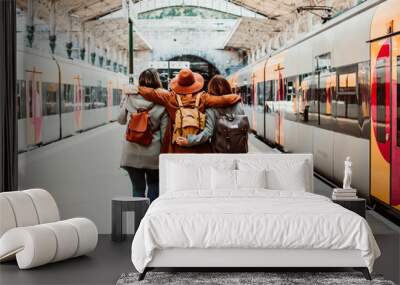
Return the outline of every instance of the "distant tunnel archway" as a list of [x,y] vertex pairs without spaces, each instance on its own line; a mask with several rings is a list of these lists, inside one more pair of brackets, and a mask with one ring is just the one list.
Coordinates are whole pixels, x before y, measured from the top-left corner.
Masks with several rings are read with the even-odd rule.
[[[220,74],[220,72],[216,66],[207,60],[199,56],[187,54],[188,55],[181,55],[172,57],[167,61],[186,61],[190,62],[190,69],[194,72],[200,73],[203,77],[205,81],[204,90],[207,90],[207,86],[210,79],[215,75]],[[168,85],[168,78],[171,79],[180,71],[178,70],[170,70],[168,75],[168,71],[160,72],[162,81],[164,85]]]

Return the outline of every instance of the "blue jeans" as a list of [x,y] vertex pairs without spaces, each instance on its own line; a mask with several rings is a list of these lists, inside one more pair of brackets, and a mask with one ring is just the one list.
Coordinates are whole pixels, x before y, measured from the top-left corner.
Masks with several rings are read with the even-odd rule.
[[154,201],[159,195],[159,170],[147,169],[142,169],[130,167],[124,167],[127,172],[128,172],[130,179],[132,183],[132,191],[133,197],[145,197],[146,185],[148,190],[147,196],[150,200],[150,202]]

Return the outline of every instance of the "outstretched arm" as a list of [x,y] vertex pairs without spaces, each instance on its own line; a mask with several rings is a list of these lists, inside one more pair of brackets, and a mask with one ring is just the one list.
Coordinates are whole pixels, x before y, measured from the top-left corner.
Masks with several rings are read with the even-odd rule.
[[161,88],[155,89],[147,87],[141,86],[139,86],[139,94],[147,100],[152,102],[156,104],[165,106],[167,104],[170,94],[168,91]]
[[189,135],[187,141],[188,142],[186,146],[193,146],[202,144],[208,141],[212,136],[214,132],[215,122],[216,118],[215,115],[214,110],[209,108],[210,109],[206,109],[206,125],[204,130],[198,134],[196,135]]
[[225,107],[233,105],[241,101],[241,100],[240,96],[234,94],[219,96],[215,96],[207,94],[205,105],[207,107]]

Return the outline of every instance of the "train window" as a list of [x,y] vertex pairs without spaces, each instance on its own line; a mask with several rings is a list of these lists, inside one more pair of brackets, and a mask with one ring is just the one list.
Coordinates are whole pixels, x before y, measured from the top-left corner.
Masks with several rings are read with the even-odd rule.
[[94,88],[95,92],[94,93],[94,108],[101,108],[103,104],[103,99],[102,101],[103,93],[103,88],[100,86]]
[[319,113],[325,115],[331,115],[332,113],[331,105],[336,85],[335,76],[336,76],[334,72],[328,72],[326,71],[322,73],[316,75],[316,81],[317,79],[316,86],[316,92],[315,97],[319,100],[318,105],[319,103]]
[[91,88],[87,86],[85,87],[84,88],[84,109],[86,110],[91,109]]
[[299,111],[300,113],[304,113],[304,110],[307,102],[306,95],[306,91],[308,87],[307,79],[306,81],[305,79],[310,75],[306,74],[304,74],[299,76],[299,84],[298,95]]
[[359,108],[357,92],[357,65],[353,66],[340,68],[337,71],[337,81],[338,85],[336,98],[335,103],[335,116],[340,118],[359,119]]
[[94,109],[96,108],[97,94],[96,96],[97,92],[97,88],[95,87],[91,87],[90,90],[91,93],[90,98],[91,98],[90,105],[90,109]]
[[400,56],[398,56],[397,59],[397,146],[400,146]]
[[306,80],[306,88],[304,88],[304,93],[306,105],[310,109],[308,109],[310,113],[316,113],[317,111],[316,104],[314,96],[315,92],[314,79],[310,76],[311,77]]
[[257,93],[258,105],[263,106],[264,104],[264,84],[266,83],[262,82],[258,82],[257,85]]
[[72,112],[74,109],[74,98],[73,94],[74,90],[73,85],[69,84],[63,84],[62,88],[63,100],[63,108],[62,112],[65,113]]
[[267,81],[265,87],[265,102],[266,112],[271,112],[272,110],[273,105],[271,101],[273,101],[273,96],[274,92],[273,87],[273,81]]
[[247,99],[246,100],[246,101],[248,105],[252,105],[253,104],[252,100],[253,102],[252,97],[252,90],[251,86],[245,86],[245,94],[247,95],[245,95]]
[[102,94],[101,103],[102,103],[100,107],[106,107],[108,102],[108,92],[107,88],[102,88]]
[[280,106],[283,106],[284,110],[285,118],[289,120],[295,121],[297,118],[295,115],[297,112],[296,85],[297,77],[291,77],[284,80],[286,81],[284,100],[286,101]]
[[356,90],[356,73],[349,73],[347,74],[340,74],[339,77],[339,92],[343,93],[344,92],[355,92]]
[[42,86],[42,93],[43,111],[43,115],[54,115],[58,113],[58,108],[57,99],[58,95],[57,88],[58,90],[58,85],[53,83],[43,83]]
[[18,119],[22,119],[26,118],[26,85],[25,80],[18,80],[17,83],[17,113]]
[[287,101],[291,101],[293,96],[294,96],[295,91],[294,88],[294,81],[288,81],[287,84],[287,86],[285,90],[286,90],[286,96],[285,100]]
[[118,106],[120,103],[122,95],[122,90],[120,89],[113,89],[113,106]]
[[265,84],[265,101],[273,101],[274,99],[274,85],[272,81],[267,81]]
[[361,136],[367,139],[371,138],[370,137],[370,62],[368,61],[363,63],[359,63],[358,70],[358,77],[359,103],[359,108],[360,112],[359,121],[359,125],[361,129]]
[[89,108],[92,109],[102,108],[107,106],[107,89],[100,86],[96,87],[91,87],[91,95],[90,97],[91,99]]
[[376,125],[377,123],[377,141],[381,143],[386,143],[386,104],[387,106],[386,98],[387,96],[386,91],[387,63],[387,58],[382,58],[377,61],[376,66],[376,75],[377,95],[376,93],[377,99],[376,107],[377,111]]
[[326,110],[327,96],[327,88],[328,80],[327,75],[319,75],[319,82],[317,86],[316,87],[316,95],[319,101],[318,103],[319,105],[319,110],[320,114],[326,114]]
[[320,55],[316,57],[315,58],[315,70],[318,71],[322,72],[326,72],[331,70],[331,54],[329,53],[325,53],[327,54]]
[[246,99],[247,100],[245,89],[247,88],[245,86],[241,86],[240,88],[239,86],[240,94],[240,95],[244,104],[248,104],[247,103]]

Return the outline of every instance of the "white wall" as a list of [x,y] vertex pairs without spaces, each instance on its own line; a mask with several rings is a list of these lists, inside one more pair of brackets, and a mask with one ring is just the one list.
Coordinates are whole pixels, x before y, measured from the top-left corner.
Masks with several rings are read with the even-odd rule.
[[131,186],[129,178],[124,170],[120,169],[119,162],[121,153],[124,128],[116,123],[113,123],[40,148],[19,155],[19,177],[20,189],[35,188],[44,188],[51,192],[59,206],[62,218],[65,219],[79,216],[86,217],[94,221],[98,228],[100,234],[111,233],[111,200],[113,196],[131,195]]

